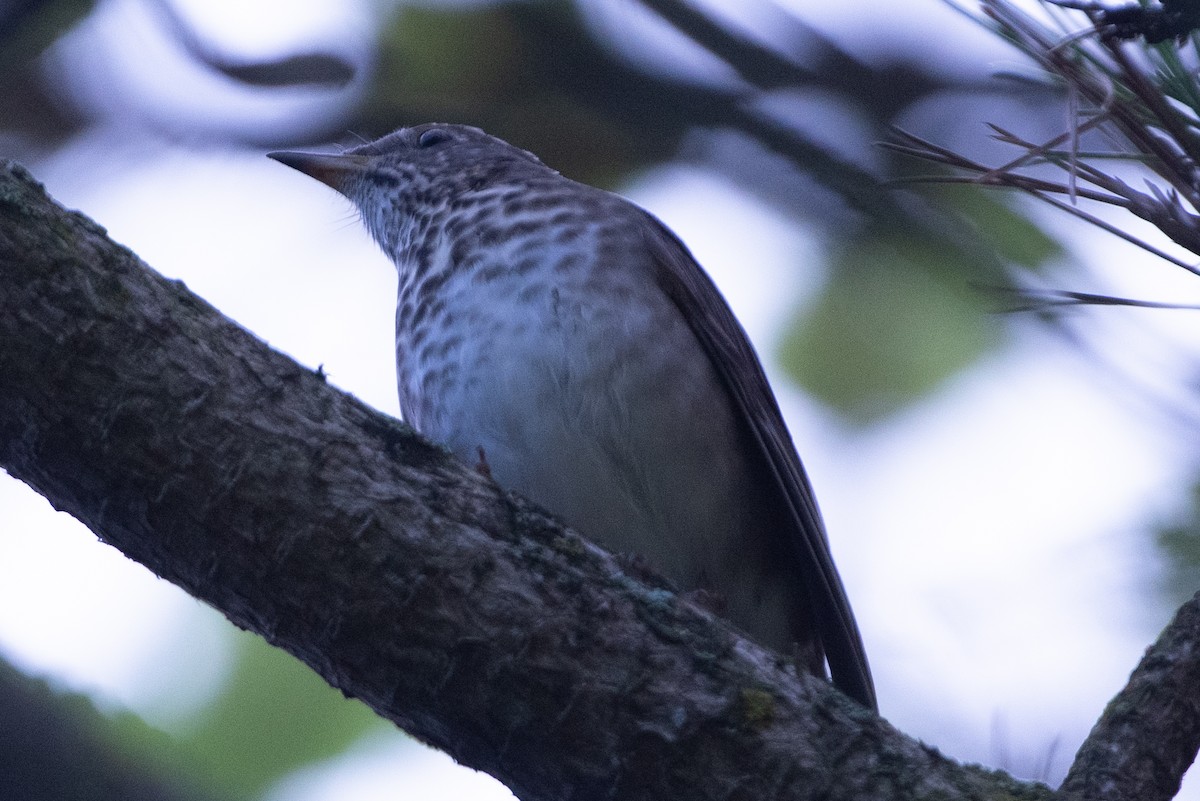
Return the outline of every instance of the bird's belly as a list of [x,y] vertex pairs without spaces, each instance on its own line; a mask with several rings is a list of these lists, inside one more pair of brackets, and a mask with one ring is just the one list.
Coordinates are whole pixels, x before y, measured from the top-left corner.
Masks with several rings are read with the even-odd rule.
[[416,428],[473,464],[483,461],[498,482],[536,501],[585,535],[613,551],[638,554],[683,590],[702,588],[720,597],[733,621],[768,645],[788,649],[797,629],[796,610],[805,604],[773,498],[763,492],[768,479],[756,475],[745,437],[729,397],[702,349],[682,320],[616,307],[584,310],[580,325],[563,325],[563,315],[526,319],[517,327],[487,314],[476,315],[474,335],[448,349],[423,340],[422,351],[454,355],[442,365],[418,358],[400,359],[401,402]]
[[[731,457],[732,416],[726,400],[709,378],[673,376],[651,356],[630,347],[621,360],[569,353],[563,341],[544,335],[508,342],[468,361],[475,365],[441,387],[426,381],[426,389],[439,398],[421,429],[472,463],[483,461],[499,483],[530,497],[594,540],[615,551],[638,552],[683,587],[699,584],[737,529],[730,501],[745,478],[743,466]],[[612,348],[612,341],[586,343],[596,348]]]

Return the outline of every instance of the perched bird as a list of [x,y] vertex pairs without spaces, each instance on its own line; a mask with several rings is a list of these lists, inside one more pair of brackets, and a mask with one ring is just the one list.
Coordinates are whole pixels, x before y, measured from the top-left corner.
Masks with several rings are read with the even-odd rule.
[[809,670],[824,676],[826,658],[836,686],[872,710],[877,701],[858,629],[832,560],[817,503],[760,363],[729,307],[683,243],[655,217],[617,195],[569,180],[527,152],[467,125],[425,124],[403,129],[339,155],[279,152],[268,155],[340,191],[356,205],[366,226],[399,272],[396,337],[400,406],[405,419],[419,431],[490,471],[496,480],[541,504],[585,535],[616,552],[635,553],[685,591],[701,591],[721,604],[724,615],[751,638],[786,655],[796,652]]

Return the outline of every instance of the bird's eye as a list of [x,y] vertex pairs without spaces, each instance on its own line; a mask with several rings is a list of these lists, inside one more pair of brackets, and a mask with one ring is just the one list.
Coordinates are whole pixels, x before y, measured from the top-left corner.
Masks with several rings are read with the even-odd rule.
[[444,130],[435,128],[423,131],[418,140],[418,146],[421,148],[428,148],[450,139],[449,133]]

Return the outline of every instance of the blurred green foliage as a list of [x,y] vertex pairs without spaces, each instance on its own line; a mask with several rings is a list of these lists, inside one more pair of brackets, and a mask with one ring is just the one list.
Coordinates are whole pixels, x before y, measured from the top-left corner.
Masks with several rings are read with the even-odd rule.
[[931,393],[1004,341],[1004,324],[988,311],[993,301],[984,288],[1003,284],[1006,264],[1034,270],[1063,253],[1060,245],[1024,216],[1012,210],[1001,196],[981,187],[939,186],[927,189],[927,198],[938,201],[992,258],[973,259],[957,244],[889,226],[867,229],[835,251],[829,279],[815,301],[808,299],[792,320],[781,342],[781,362],[795,381],[855,425],[878,423]]
[[1168,603],[1173,606],[1187,600],[1200,590],[1200,480],[1191,487],[1190,504],[1182,510],[1175,520],[1161,524],[1157,533],[1157,544],[1167,559],[1168,573],[1164,588]]
[[[980,244],[997,257],[1000,264],[1037,272],[1046,264],[1066,255],[1061,244],[1019,210],[1013,208],[1009,201],[1013,196],[999,193],[987,187],[960,185],[941,185],[927,188],[927,192],[936,196],[945,212],[951,215],[963,228],[974,232]],[[944,279],[965,278],[960,265],[946,265],[947,269],[942,272]],[[976,276],[973,283],[984,283],[987,276]],[[1002,280],[1003,273],[992,276],[992,280]]]
[[347,699],[294,657],[254,635],[228,627],[234,650],[233,668],[226,682],[196,718],[180,722],[172,737],[203,775],[214,778],[221,792],[235,798],[253,799],[292,770],[310,763],[334,757],[364,735],[393,728],[358,701]]
[[25,69],[33,59],[73,26],[94,10],[95,0],[53,0],[49,2],[36,2],[32,0],[9,0],[0,11],[0,54],[0,74],[10,70]]
[[292,656],[254,635],[226,626],[223,632],[232,640],[233,664],[224,682],[194,717],[174,721],[164,732],[130,712],[101,712],[87,695],[61,691],[42,681],[26,677],[0,659],[0,800],[55,801],[207,801],[211,799],[255,799],[295,769],[339,755],[367,733],[391,731],[404,736],[358,701],[347,699]]
[[948,253],[902,236],[885,234],[856,242],[841,250],[827,284],[807,312],[794,318],[781,344],[781,359],[786,369],[799,384],[855,424],[863,425],[880,421],[925,395],[970,364],[999,340],[999,326],[981,316],[978,302],[967,289],[936,279],[935,273],[947,267]]
[[[627,82],[618,105],[639,105],[654,94],[655,84],[632,85],[635,74],[618,64],[580,29],[580,23],[567,3],[500,3],[476,8],[401,7],[381,32],[379,63],[370,96],[360,109],[354,129],[369,138],[401,126],[430,120],[472,124],[519,144],[575,179],[610,187],[634,169],[670,158],[684,129],[664,111],[636,126],[612,112],[606,99],[614,90],[613,81]],[[594,82],[589,90],[581,90],[580,82]]]
[[212,801],[221,797],[206,790],[193,761],[170,737],[129,713],[103,714],[89,696],[60,690],[48,682],[27,676],[0,659],[0,799],[22,801]]

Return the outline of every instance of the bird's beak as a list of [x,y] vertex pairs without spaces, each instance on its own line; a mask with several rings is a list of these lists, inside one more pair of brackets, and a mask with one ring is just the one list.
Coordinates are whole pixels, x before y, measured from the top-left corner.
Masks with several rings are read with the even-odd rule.
[[324,154],[289,151],[275,151],[267,154],[268,157],[305,174],[340,192],[344,189],[348,178],[362,173],[367,166],[367,157],[361,155],[341,154]]

